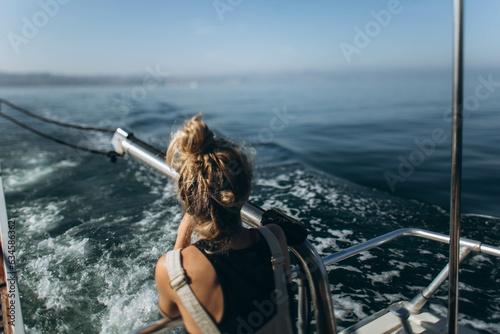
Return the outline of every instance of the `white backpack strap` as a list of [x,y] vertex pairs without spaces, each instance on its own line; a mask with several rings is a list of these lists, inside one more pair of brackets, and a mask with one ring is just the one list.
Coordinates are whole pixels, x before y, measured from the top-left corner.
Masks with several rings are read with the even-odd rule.
[[181,249],[176,249],[168,252],[166,255],[166,267],[171,280],[170,284],[172,288],[178,295],[186,308],[195,321],[201,331],[208,334],[220,334],[220,332],[212,319],[197,299],[190,287],[187,281],[186,275],[181,262]]
[[275,284],[275,289],[281,296],[279,298],[281,302],[277,304],[278,313],[279,312],[284,310],[288,310],[288,293],[286,285],[286,277],[284,268],[285,262],[285,257],[283,253],[279,243],[276,237],[272,231],[266,227],[259,227],[258,229],[266,240],[270,248],[272,257],[271,256],[271,260],[273,267],[274,276]]

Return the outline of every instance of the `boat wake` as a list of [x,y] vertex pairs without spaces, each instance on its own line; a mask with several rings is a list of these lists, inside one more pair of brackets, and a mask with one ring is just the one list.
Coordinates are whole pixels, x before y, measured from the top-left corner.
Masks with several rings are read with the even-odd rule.
[[[85,333],[124,333],[159,319],[156,289],[153,276],[154,265],[159,257],[173,247],[178,223],[183,215],[171,183],[146,166],[130,160],[118,167],[107,163],[92,163],[84,157],[82,162],[68,170],[71,163],[64,160],[49,167],[43,174],[35,164],[26,166],[21,173],[4,170],[9,215],[19,223],[18,271],[25,322],[31,333],[79,333],[85,325]],[[251,202],[266,208],[277,207],[310,227],[310,239],[322,257],[398,228],[417,227],[447,233],[448,217],[442,208],[411,200],[401,199],[379,191],[366,188],[307,169],[299,164],[284,164],[257,168]],[[359,256],[329,267],[329,279],[339,328],[344,328],[396,301],[410,299],[429,283],[447,261],[447,247],[422,240],[405,239],[363,253]],[[463,316],[460,321],[485,333],[500,333],[500,310],[497,305],[500,293],[495,287],[500,283],[499,260],[478,254],[472,256],[463,264],[461,290]],[[500,237],[497,218],[467,215],[464,219],[464,236],[494,244]],[[428,306],[439,314],[446,314],[446,285]],[[50,173],[60,173],[60,184],[45,182]],[[37,190],[26,197],[20,196],[28,187]],[[101,175],[97,178],[90,170],[101,169]]]

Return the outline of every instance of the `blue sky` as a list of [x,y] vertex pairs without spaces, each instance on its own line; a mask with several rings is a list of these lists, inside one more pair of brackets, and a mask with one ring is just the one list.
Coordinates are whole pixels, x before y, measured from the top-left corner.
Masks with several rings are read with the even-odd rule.
[[[94,75],[98,74],[125,75],[143,74],[147,65],[175,75],[200,75],[279,72],[284,71],[330,71],[335,70],[410,69],[450,67],[451,62],[452,0],[331,0],[327,1],[281,0],[151,0],[147,1],[59,0],[1,0],[0,5],[0,71],[13,73],[47,72],[58,74]],[[500,44],[498,37],[500,30],[500,0],[470,1],[466,2],[466,65],[497,68],[500,57]]]

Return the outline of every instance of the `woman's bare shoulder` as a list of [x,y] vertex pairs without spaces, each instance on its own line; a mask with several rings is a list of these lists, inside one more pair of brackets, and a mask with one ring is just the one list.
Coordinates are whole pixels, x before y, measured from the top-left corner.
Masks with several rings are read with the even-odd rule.
[[[192,246],[189,246],[181,250],[181,259],[182,265],[187,277],[188,283],[201,282],[203,277],[207,278],[207,271],[210,272],[209,267],[211,267],[210,263],[196,247]],[[170,285],[171,278],[167,269],[167,257],[165,253],[156,263],[155,272],[155,279],[160,295],[169,296],[171,300],[179,301],[176,292],[175,294]]]
[[162,283],[166,282],[170,282],[170,281],[166,265],[166,254],[164,254],[164,255],[160,257],[156,264],[155,269],[155,279],[156,281],[159,286],[163,286],[164,284]]
[[215,279],[215,272],[210,262],[200,250],[196,247],[191,245],[191,246],[185,248],[181,251],[182,259],[182,265],[187,275],[191,280],[190,284],[194,281],[199,281],[208,278],[207,276],[213,276]]
[[[197,262],[204,259],[203,255],[196,247],[191,245],[181,250],[181,261],[184,268],[186,271],[185,265],[188,264],[188,265],[194,262]],[[159,275],[163,278],[169,278],[167,269],[166,258],[166,253],[156,262],[155,276]]]
[[[165,290],[170,290],[170,279],[167,268],[167,254],[163,254],[159,259],[156,264],[155,271],[155,279],[159,287],[165,287]],[[199,250],[193,246],[189,246],[181,250],[181,261],[185,271],[188,273],[191,270],[186,270],[185,266],[186,264],[190,267],[193,262],[199,261]]]

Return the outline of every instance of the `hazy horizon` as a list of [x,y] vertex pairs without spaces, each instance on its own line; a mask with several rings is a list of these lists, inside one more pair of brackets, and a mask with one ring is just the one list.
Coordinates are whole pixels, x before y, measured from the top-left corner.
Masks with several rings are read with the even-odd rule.
[[[365,70],[339,70],[321,71],[317,70],[307,71],[246,72],[230,74],[182,75],[158,75],[152,67],[142,74],[118,75],[106,74],[70,75],[46,72],[35,73],[31,72],[26,73],[4,72],[0,71],[0,87],[41,86],[53,86],[110,85],[146,85],[152,80],[151,84],[171,87],[189,85],[203,86],[218,85],[269,84],[320,84],[346,82],[371,82],[375,84],[381,81],[394,80],[401,80],[406,81],[410,80],[431,82],[436,80],[451,86],[452,76],[452,67],[450,63],[446,66],[415,69],[408,68],[402,69],[396,68],[388,69],[384,68]],[[476,83],[478,77],[490,78],[495,86],[500,81],[500,66],[490,67],[475,67],[469,66],[465,68],[465,85]]]

